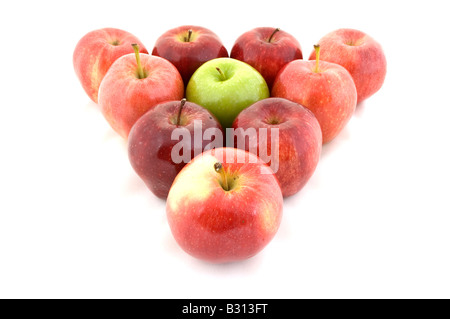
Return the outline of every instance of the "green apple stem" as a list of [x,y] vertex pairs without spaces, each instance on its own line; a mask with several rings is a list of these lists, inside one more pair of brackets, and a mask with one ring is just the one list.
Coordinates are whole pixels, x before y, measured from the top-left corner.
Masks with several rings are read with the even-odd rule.
[[181,125],[180,124],[180,122],[182,110],[186,102],[186,98],[183,98],[181,101],[179,110],[177,120],[177,126]]
[[219,73],[223,81],[227,80],[226,79],[226,76],[225,75],[219,67],[216,67],[216,69]]
[[280,32],[280,28],[276,28],[271,35],[268,40],[268,43],[271,43],[273,37],[279,30]]
[[315,68],[314,72],[317,73],[321,72],[320,71],[319,66],[320,48],[320,45],[314,45],[314,47],[316,55],[316,61]]
[[141,63],[139,49],[139,45],[137,44],[132,44],[132,46],[134,50],[136,58],[139,79],[141,79],[145,78],[144,70],[143,69]]
[[188,31],[188,36],[184,38],[185,42],[190,42],[192,33],[193,32],[190,28]]
[[216,162],[214,165],[214,167],[215,171],[221,175],[222,181],[222,186],[225,191],[228,191],[229,189],[227,178],[225,172],[221,163],[220,162]]

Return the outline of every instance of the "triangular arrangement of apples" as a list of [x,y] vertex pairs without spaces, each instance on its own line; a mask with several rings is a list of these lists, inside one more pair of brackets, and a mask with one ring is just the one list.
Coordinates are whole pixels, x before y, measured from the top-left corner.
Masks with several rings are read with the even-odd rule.
[[153,194],[167,200],[166,209],[167,219],[174,238],[183,250],[194,257],[214,263],[237,261],[252,257],[263,249],[276,234],[282,219],[283,198],[298,193],[312,176],[319,161],[322,145],[331,141],[340,133],[352,116],[357,104],[371,96],[381,88],[386,74],[386,59],[380,44],[367,34],[353,29],[340,29],[328,34],[318,41],[308,60],[304,60],[299,42],[290,34],[278,28],[258,27],[240,35],[229,54],[218,36],[208,29],[197,26],[182,26],[166,32],[159,37],[150,55],[138,38],[123,30],[108,28],[93,31],[85,35],[77,44],[73,57],[75,72],[88,96],[97,103],[112,129],[128,141],[128,153],[131,165]]

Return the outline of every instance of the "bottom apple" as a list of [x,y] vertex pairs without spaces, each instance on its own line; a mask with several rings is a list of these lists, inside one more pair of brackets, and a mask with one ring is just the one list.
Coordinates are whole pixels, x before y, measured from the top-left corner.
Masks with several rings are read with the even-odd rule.
[[246,259],[253,256],[259,252],[269,243],[276,233],[281,223],[283,199],[279,184],[272,170],[255,155],[240,149],[228,148],[219,148],[202,153],[185,166],[177,176],[169,192],[166,209],[168,220],[173,236],[182,249],[194,257],[214,263],[223,263]]

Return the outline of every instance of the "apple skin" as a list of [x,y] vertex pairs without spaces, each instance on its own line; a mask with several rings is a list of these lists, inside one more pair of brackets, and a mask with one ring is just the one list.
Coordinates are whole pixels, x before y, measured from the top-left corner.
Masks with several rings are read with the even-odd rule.
[[316,61],[295,60],[289,63],[279,72],[273,86],[272,93],[272,97],[282,97],[300,104],[312,111],[320,124],[322,132],[322,139],[323,143],[329,142],[333,139],[340,133],[352,116],[356,107],[357,97],[356,87],[350,74],[345,68],[337,64],[321,61],[319,63],[320,72],[316,73],[315,68]]
[[[283,197],[277,179],[269,167],[260,160],[256,155],[234,148],[217,148],[206,152],[194,158],[177,176],[168,195],[166,211],[171,231],[175,239],[184,251],[197,258],[214,263],[232,262],[249,258],[255,255],[269,243],[278,230],[282,216]],[[229,181],[233,181],[233,185],[229,191],[225,191],[221,185],[221,176],[215,170],[213,165],[218,162],[222,163]],[[240,155],[246,160],[238,162]]]
[[[357,91],[359,103],[366,99],[378,91],[383,85],[387,69],[387,62],[381,45],[368,35],[360,31],[352,29],[339,29],[324,36],[318,43],[320,46],[320,60],[323,60],[341,65],[349,71],[353,78]],[[315,59],[315,52],[313,51],[308,59]]]
[[302,59],[302,52],[299,42],[290,34],[282,30],[277,31],[273,36],[270,42],[268,41],[276,28],[264,27],[260,27],[249,31],[241,35],[236,41],[231,51],[230,57],[247,63],[256,69],[264,78],[271,89],[276,76],[282,67],[292,60]]
[[149,53],[139,39],[130,33],[119,29],[111,28],[105,28],[103,29],[95,30],[88,33],[80,39],[73,53],[73,63],[75,72],[85,91],[90,98],[96,103],[98,102],[98,90],[103,78],[112,64],[120,57],[133,52],[131,44],[135,43],[139,45],[141,53]]
[[[259,72],[249,65],[239,60],[228,58],[217,58],[209,61],[203,64],[193,75],[190,80],[186,89],[186,95],[187,99],[204,107],[212,112],[220,122],[223,128],[230,128],[235,118],[241,111],[255,102],[270,97],[270,92],[264,79]],[[224,79],[216,68],[220,69],[225,77]]]
[[[166,59],[172,63],[179,71],[186,86],[194,72],[205,62],[215,58],[228,57],[228,52],[217,35],[210,30],[199,26],[186,25],[172,29],[166,32],[158,38],[153,49],[152,54]],[[188,43],[185,39],[187,39],[189,30],[192,30],[191,40]]]
[[172,131],[178,127],[185,127],[189,132],[191,136],[191,160],[195,154],[201,153],[210,141],[202,139],[202,143],[199,150],[195,149],[194,134],[194,120],[202,121],[202,137],[205,129],[212,128],[222,131],[221,126],[212,114],[201,106],[187,101],[182,108],[180,119],[180,125],[177,125],[178,114],[181,106],[180,101],[169,101],[157,105],[142,116],[135,124],[130,132],[128,140],[128,153],[130,162],[134,170],[152,192],[158,197],[163,199],[167,198],[170,188],[176,176],[186,164],[185,162],[178,163],[174,163],[171,156],[172,148],[180,141],[176,140],[172,140]]
[[[282,98],[269,98],[257,102],[241,112],[236,119],[233,124],[234,129],[242,128],[244,131],[250,128],[256,128],[257,131],[262,128],[267,129],[267,148],[273,155],[273,148],[278,147],[279,160],[278,165],[278,169],[275,174],[279,182],[282,192],[284,198],[293,195],[302,189],[313,174],[319,161],[322,147],[322,134],[320,125],[313,113],[311,111],[299,104]],[[257,139],[249,139],[245,144],[245,150],[249,151],[253,149],[257,150],[256,154],[260,156],[259,147],[259,138]],[[278,145],[272,145],[271,140],[271,129],[276,127],[279,131]],[[243,137],[242,130],[235,130],[237,136]]]
[[161,102],[173,100],[181,100],[184,95],[184,85],[181,76],[175,67],[168,61],[162,58],[145,54],[140,54],[141,63],[144,71],[148,76],[140,80],[137,74],[137,64],[135,54],[128,54],[116,60],[106,74],[100,86],[99,93],[99,103],[102,113],[113,129],[123,137],[127,138],[130,130],[137,120],[150,109]]

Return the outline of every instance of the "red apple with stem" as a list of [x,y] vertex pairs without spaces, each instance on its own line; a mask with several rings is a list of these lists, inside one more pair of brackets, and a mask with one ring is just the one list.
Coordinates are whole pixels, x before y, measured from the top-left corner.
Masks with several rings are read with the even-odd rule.
[[136,43],[139,45],[141,53],[148,53],[148,52],[138,38],[130,33],[123,30],[112,28],[105,28],[89,32],[81,38],[76,47],[73,54],[73,63],[76,74],[81,83],[83,88],[90,98],[96,103],[98,102],[98,90],[103,78],[112,64],[120,57],[133,52],[131,44]]
[[[359,103],[366,99],[375,93],[382,87],[386,74],[387,65],[385,56],[381,45],[368,35],[358,30],[350,29],[339,29],[324,36],[318,43],[321,48],[320,59],[326,61],[341,65],[349,71],[353,78],[357,91]],[[314,50],[308,59],[316,59]]]
[[103,114],[113,129],[123,137],[127,138],[131,128],[138,119],[150,109],[161,102],[172,100],[181,100],[184,95],[184,87],[182,79],[176,68],[169,62],[162,58],[145,54],[139,54],[139,45],[133,44],[135,54],[128,54],[116,60],[105,76],[100,86],[99,93],[99,104]]
[[336,137],[340,133],[352,116],[356,107],[357,97],[356,87],[350,74],[345,68],[337,64],[323,61],[319,61],[320,53],[320,46],[316,45],[316,60],[312,61],[296,60],[289,63],[279,72],[273,86],[272,92],[272,96],[285,98],[298,103],[304,106],[312,111],[316,117],[321,127],[323,143],[327,143]]
[[214,263],[223,263],[246,259],[253,256],[262,250],[271,240],[275,235],[279,227],[282,215],[283,198],[278,182],[271,169],[255,155],[239,149],[231,148],[218,148],[203,153],[192,160],[177,176],[171,188],[167,199],[166,212],[171,231],[175,239],[182,249],[194,257]]
[[259,71],[266,81],[270,89],[276,76],[282,67],[293,60],[302,59],[302,52],[299,42],[290,34],[278,28],[260,27],[249,31],[241,35],[236,41],[231,51],[230,57],[240,60],[249,64]]
[[[279,163],[267,163],[274,168],[275,174],[278,179],[284,197],[290,196],[300,191],[314,173],[320,157],[322,146],[322,132],[318,121],[311,111],[299,104],[282,98],[268,98],[255,103],[241,112],[234,122],[236,147],[242,147],[246,150],[253,152],[264,159],[261,153],[267,154],[269,149],[271,154],[277,153],[279,157],[271,160]],[[266,130],[267,134],[256,134],[257,138],[245,138],[251,133],[253,128],[257,131]],[[272,136],[275,132],[278,138],[274,140]],[[237,145],[243,141],[243,145]]]
[[[158,197],[165,199],[176,176],[185,165],[196,155],[200,154],[210,143],[209,139],[203,138],[207,131],[210,137],[214,136],[219,138],[223,136],[219,122],[209,111],[194,103],[184,100],[164,102],[155,106],[142,116],[135,124],[130,132],[128,142],[128,153],[130,162],[135,171],[145,183],[150,190]],[[174,130],[184,128],[189,139],[183,142],[188,142],[187,159],[184,153],[183,160],[173,159],[172,149],[179,143],[179,136],[173,136]]]
[[228,52],[217,35],[210,30],[199,26],[185,25],[170,30],[166,32],[158,38],[151,54],[162,57],[174,64],[179,71],[186,86],[190,78],[197,68],[205,62],[217,58],[224,57],[228,57]]

